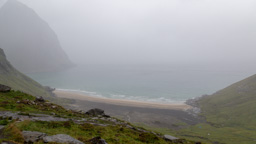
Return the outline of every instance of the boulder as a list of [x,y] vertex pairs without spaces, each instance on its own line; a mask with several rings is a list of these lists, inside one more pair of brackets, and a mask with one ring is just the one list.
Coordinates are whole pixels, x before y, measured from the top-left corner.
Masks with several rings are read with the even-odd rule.
[[56,90],[55,88],[52,88],[48,86],[44,86],[44,87],[47,91],[52,92]]
[[76,139],[75,139],[72,137],[68,135],[64,134],[56,134],[58,135],[48,136],[44,137],[43,140],[45,143],[53,142],[54,143],[60,143],[75,144],[84,144],[84,143]]
[[5,141],[0,144],[16,144],[16,143],[8,141]]
[[45,102],[44,98],[41,96],[40,97],[36,97],[35,103],[36,102]]
[[0,84],[0,92],[10,92],[11,91],[11,87],[3,85]]
[[94,109],[92,109],[86,112],[85,114],[92,116],[100,116],[98,115],[102,116],[105,116],[104,110],[103,110],[96,108]]
[[164,135],[164,137],[163,138],[167,141],[174,142],[180,139],[169,135]]
[[104,114],[105,115],[101,115],[106,118],[110,118],[111,116]]
[[92,144],[107,144],[107,143],[104,139],[100,139],[102,138],[98,136],[98,137],[93,138],[88,141],[89,142]]
[[0,125],[0,130],[4,129],[5,126],[4,125]]
[[45,138],[46,134],[44,133],[32,131],[23,131],[22,134],[26,143],[34,143],[39,141],[43,139],[44,136]]

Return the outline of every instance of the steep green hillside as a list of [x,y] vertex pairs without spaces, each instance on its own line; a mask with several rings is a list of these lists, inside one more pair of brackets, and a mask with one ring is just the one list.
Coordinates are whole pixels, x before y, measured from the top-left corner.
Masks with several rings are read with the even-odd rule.
[[222,90],[221,90],[210,96],[204,97],[199,101],[202,110],[202,114],[206,117],[208,122],[215,124],[229,126],[238,126],[250,129],[255,129],[256,131],[256,75],[254,75],[234,84]]
[[49,97],[50,95],[50,94],[45,88],[35,81],[23,74],[16,70],[8,61],[2,49],[0,47],[0,84],[6,85],[11,87],[15,90],[19,90],[30,94],[36,96],[40,96]]
[[256,144],[256,75],[252,76],[225,88],[211,95],[200,98],[195,104],[196,104],[200,107],[202,111],[200,115],[206,119],[206,122],[178,131],[176,134],[183,138],[187,138],[193,140],[200,140],[206,142],[212,143],[239,144]]

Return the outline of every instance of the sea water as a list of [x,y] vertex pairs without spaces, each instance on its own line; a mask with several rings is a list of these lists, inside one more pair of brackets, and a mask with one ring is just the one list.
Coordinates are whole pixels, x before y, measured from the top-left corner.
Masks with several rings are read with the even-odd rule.
[[80,92],[92,97],[105,97],[115,99],[122,99],[151,102],[164,103],[178,103],[186,101],[188,99],[200,96],[206,94],[211,94],[233,83],[243,79],[253,74],[253,71],[227,70],[214,69],[210,67],[196,66],[154,65],[79,65],[71,69],[59,72],[53,72],[29,74],[29,76],[43,85],[66,91]]

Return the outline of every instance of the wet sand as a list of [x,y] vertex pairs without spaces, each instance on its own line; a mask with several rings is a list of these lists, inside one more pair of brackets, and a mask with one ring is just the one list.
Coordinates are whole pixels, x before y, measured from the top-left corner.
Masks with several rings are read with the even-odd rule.
[[55,93],[57,97],[64,98],[79,100],[101,103],[114,105],[121,106],[137,107],[144,108],[154,108],[161,109],[180,110],[186,110],[192,107],[183,103],[176,103],[178,104],[172,103],[161,103],[147,102],[143,102],[131,100],[125,100],[115,99],[96,97],[88,96],[84,94],[76,92],[72,92],[59,90],[55,90],[54,93]]
[[[150,127],[163,128],[169,128],[173,130],[183,128],[189,125],[194,125],[202,121],[202,120],[189,114],[189,113],[185,111],[191,107],[183,103],[175,104],[162,104],[158,103],[142,102],[127,100],[121,100],[104,98],[85,96],[87,95],[75,92],[70,92],[57,90],[53,92],[57,95],[56,96],[60,98],[64,98],[73,99],[74,103],[70,104],[67,108],[71,108],[71,109],[87,111],[94,108],[99,108],[105,111],[105,114],[116,117],[135,124],[140,124],[145,125]],[[181,126],[181,123],[186,124]]]

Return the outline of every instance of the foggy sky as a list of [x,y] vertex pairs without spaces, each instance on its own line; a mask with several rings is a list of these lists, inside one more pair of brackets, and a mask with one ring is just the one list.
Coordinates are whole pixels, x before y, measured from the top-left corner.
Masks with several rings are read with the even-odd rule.
[[247,63],[256,61],[256,0],[18,0],[34,9],[42,18],[48,22],[51,27],[57,34],[63,48],[67,53],[72,61],[76,63],[220,63]]

